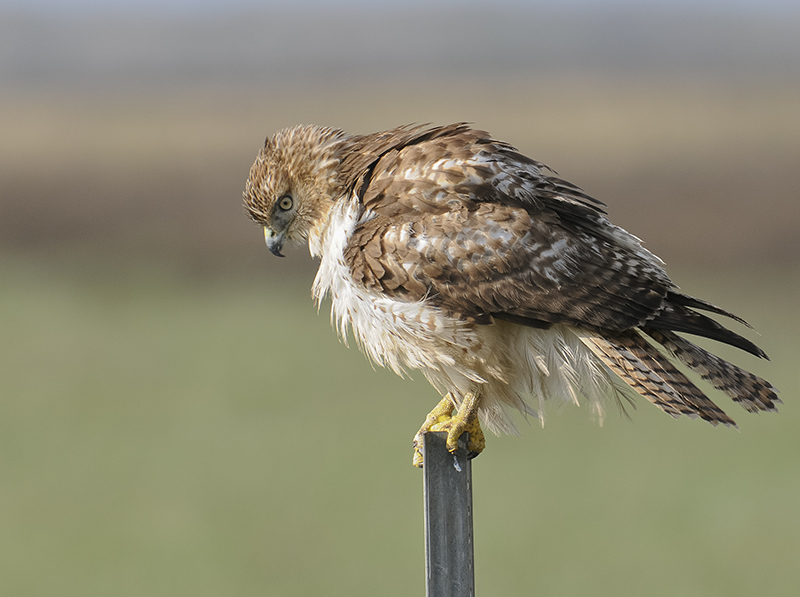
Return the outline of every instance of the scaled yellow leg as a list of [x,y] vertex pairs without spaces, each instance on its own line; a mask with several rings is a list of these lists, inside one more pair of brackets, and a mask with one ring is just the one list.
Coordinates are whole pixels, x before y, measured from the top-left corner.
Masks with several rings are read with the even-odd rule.
[[464,432],[468,432],[470,436],[468,447],[471,452],[480,453],[485,447],[485,437],[480,426],[478,415],[479,396],[474,393],[468,393],[464,398],[455,415],[445,420],[439,421],[431,427],[429,431],[447,431],[448,435],[447,442],[448,451],[455,452],[458,446],[458,440]]
[[450,419],[455,408],[449,393],[442,398],[442,399],[427,416],[425,421],[415,436],[413,442],[414,448],[413,465],[419,468],[423,466],[423,458],[422,453],[423,437],[426,432],[431,430],[433,426]]
[[448,432],[447,447],[450,452],[456,452],[458,445],[458,440],[464,432],[469,433],[468,449],[476,455],[483,451],[485,447],[485,437],[479,423],[478,415],[479,395],[475,393],[468,393],[454,415],[455,409],[450,395],[445,396],[430,413],[414,439],[414,455],[413,464],[418,467],[422,466],[423,462],[421,450],[424,433],[428,431],[444,431]]

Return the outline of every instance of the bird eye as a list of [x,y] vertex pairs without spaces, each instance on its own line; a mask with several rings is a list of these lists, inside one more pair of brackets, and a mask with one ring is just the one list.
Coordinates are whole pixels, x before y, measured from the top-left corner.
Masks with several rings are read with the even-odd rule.
[[291,209],[293,205],[293,200],[291,196],[287,195],[281,197],[278,204],[279,208],[284,211],[287,211]]

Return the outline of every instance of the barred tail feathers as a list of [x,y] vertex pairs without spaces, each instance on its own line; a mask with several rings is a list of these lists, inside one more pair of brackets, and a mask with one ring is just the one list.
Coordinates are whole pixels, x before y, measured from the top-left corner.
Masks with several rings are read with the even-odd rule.
[[673,332],[644,327],[643,331],[666,349],[688,367],[750,412],[769,411],[777,411],[776,404],[782,403],[774,386],[765,380],[726,361]]
[[721,423],[727,426],[736,426],[735,422],[716,405],[695,385],[665,356],[636,331],[630,331],[610,337],[602,337],[590,334],[582,336],[582,340],[606,366],[634,390],[665,412],[675,417],[685,415],[693,418],[699,417],[714,425]]

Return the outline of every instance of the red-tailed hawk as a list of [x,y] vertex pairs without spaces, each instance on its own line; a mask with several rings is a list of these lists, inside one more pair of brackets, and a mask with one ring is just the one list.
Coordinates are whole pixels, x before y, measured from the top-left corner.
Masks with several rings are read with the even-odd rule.
[[312,294],[319,303],[328,294],[332,300],[332,316],[343,338],[350,328],[361,348],[373,361],[400,374],[405,369],[419,369],[443,397],[415,437],[415,465],[421,465],[421,435],[428,430],[448,431],[448,448],[455,451],[459,435],[469,430],[470,449],[477,453],[485,447],[479,419],[495,432],[515,432],[510,410],[542,418],[546,401],[586,402],[601,419],[604,400],[628,386],[672,416],[699,417],[713,424],[735,424],[664,355],[664,350],[751,412],[774,410],[779,400],[772,384],[717,357],[677,333],[694,334],[726,343],[765,359],[762,349],[701,312],[725,316],[744,324],[742,319],[705,301],[681,293],[667,275],[662,261],[643,247],[639,239],[609,221],[601,203],[510,146],[464,124],[435,127],[403,127],[368,135],[351,135],[333,128],[304,126],[283,130],[267,140],[251,169],[244,196],[247,214],[263,228],[269,250],[279,256],[285,240],[307,241],[312,255],[321,259]]

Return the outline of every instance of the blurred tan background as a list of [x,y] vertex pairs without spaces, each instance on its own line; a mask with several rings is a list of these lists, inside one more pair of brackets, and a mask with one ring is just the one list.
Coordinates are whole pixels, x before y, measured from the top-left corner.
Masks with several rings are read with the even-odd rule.
[[411,468],[410,439],[437,398],[424,380],[404,381],[370,367],[361,355],[338,344],[324,311],[318,317],[308,294],[315,266],[303,247],[275,260],[241,209],[241,194],[250,164],[267,134],[297,123],[326,124],[361,133],[409,123],[469,121],[545,163],[607,204],[611,219],[645,240],[685,290],[740,313],[763,334],[750,334],[774,359],[769,364],[723,349],[720,354],[774,381],[786,402],[780,415],[749,416],[720,395],[718,401],[740,424],[741,432],[708,428],[699,422],[674,421],[647,405],[598,429],[580,409],[553,416],[544,430],[523,424],[522,438],[489,438],[489,450],[475,462],[477,582],[480,594],[790,595],[797,585],[800,550],[797,339],[800,292],[800,10],[788,3],[604,3],[574,0],[559,8],[543,3],[289,4],[225,3],[61,3],[0,3],[0,368],[0,593],[11,595],[409,595],[423,592],[421,473]]

